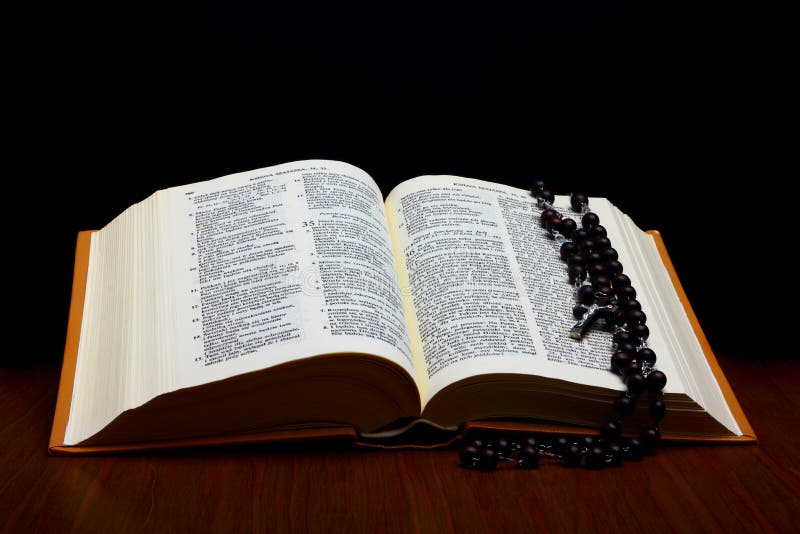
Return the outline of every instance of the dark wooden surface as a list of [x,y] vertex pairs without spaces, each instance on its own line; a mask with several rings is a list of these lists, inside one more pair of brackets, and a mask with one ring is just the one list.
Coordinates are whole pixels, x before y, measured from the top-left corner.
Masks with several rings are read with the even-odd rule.
[[547,463],[532,473],[509,470],[484,474],[458,468],[455,451],[353,451],[339,446],[257,447],[106,457],[57,458],[46,455],[59,371],[58,365],[37,365],[0,369],[0,531],[21,532],[42,531],[153,532],[282,530],[359,532],[400,531],[610,530],[789,531],[800,529],[800,402],[798,398],[798,364],[792,361],[738,361],[722,358],[721,363],[761,441],[757,446],[673,446],[660,449],[652,458],[597,472],[570,469]]

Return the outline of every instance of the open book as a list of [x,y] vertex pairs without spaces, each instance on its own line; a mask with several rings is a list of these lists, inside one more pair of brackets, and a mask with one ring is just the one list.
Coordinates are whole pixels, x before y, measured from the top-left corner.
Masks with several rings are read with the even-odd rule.
[[[457,176],[424,176],[400,183],[385,200],[373,179],[360,169],[341,162],[310,159],[159,191],[125,211],[99,232],[81,233],[66,354],[50,452],[85,452],[235,441],[243,436],[325,436],[344,428],[366,443],[394,439],[418,424],[456,433],[465,423],[533,428],[542,423],[597,428],[610,418],[612,400],[625,388],[619,376],[609,371],[610,334],[597,328],[580,341],[570,339],[574,294],[556,244],[538,225],[539,208],[526,190]],[[664,396],[669,410],[660,428],[666,439],[754,440],[754,435],[714,359],[674,276],[658,235],[643,232],[604,198],[592,198],[589,205],[601,218],[649,318],[649,345],[658,355],[657,366],[669,376]],[[646,422],[646,402],[640,402],[640,412],[625,422],[628,431]],[[556,198],[567,211],[567,198]]]

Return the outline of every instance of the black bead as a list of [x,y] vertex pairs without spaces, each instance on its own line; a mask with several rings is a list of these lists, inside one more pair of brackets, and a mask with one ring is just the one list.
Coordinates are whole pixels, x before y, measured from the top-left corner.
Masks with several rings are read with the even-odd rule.
[[583,436],[583,438],[578,443],[587,449],[591,449],[595,444],[596,439],[592,436],[588,435],[587,436]]
[[659,444],[661,437],[659,430],[655,427],[651,427],[641,432],[640,439],[643,446],[647,449],[653,448]]
[[560,216],[555,216],[549,218],[546,225],[546,228],[550,233],[557,232],[561,233],[561,226],[563,221]]
[[599,469],[605,466],[605,452],[600,446],[595,446],[588,451],[586,459],[586,466],[591,469]]
[[633,398],[623,393],[614,401],[614,410],[618,415],[623,416],[631,415],[634,411],[635,407],[635,402]]
[[598,216],[594,212],[589,212],[584,214],[582,218],[582,224],[583,228],[590,228],[599,224],[600,221]]
[[626,447],[623,447],[623,457],[628,460],[637,460],[641,459],[643,452],[644,447],[640,439],[633,438],[627,441]]
[[620,330],[615,332],[612,339],[614,344],[618,345],[621,343],[632,343],[635,339],[633,335],[629,332],[625,330]]
[[509,452],[510,444],[509,440],[503,436],[501,436],[496,439],[494,443],[494,447],[495,451],[499,453],[502,456],[507,456]]
[[632,374],[628,374],[625,379],[625,383],[627,387],[629,392],[634,395],[637,395],[644,391],[646,387],[646,382],[644,376],[640,373],[634,373]]
[[592,252],[594,247],[594,242],[590,239],[586,239],[581,243],[580,247],[579,247],[582,254],[588,256],[588,254]]
[[602,438],[608,442],[612,442],[617,440],[621,435],[621,425],[615,421],[611,421],[605,425],[601,428],[601,434]]
[[580,247],[583,242],[588,239],[589,235],[588,231],[585,229],[579,229],[574,231],[572,236],[572,240],[576,245]]
[[525,469],[533,469],[539,466],[540,452],[536,446],[526,445],[520,450],[519,461],[519,467]]
[[479,449],[483,447],[485,443],[485,440],[478,438],[476,438],[471,441],[471,445]]
[[620,303],[620,308],[627,313],[628,312],[634,310],[641,310],[641,305],[639,301],[635,299],[631,299],[633,300],[624,301]]
[[563,436],[559,436],[556,441],[554,447],[556,453],[561,454],[565,454],[567,449],[571,443],[567,437]]
[[640,310],[632,310],[626,313],[626,320],[628,324],[632,326],[638,324],[645,324],[647,319],[645,313]]
[[658,370],[654,370],[650,372],[647,378],[648,391],[655,393],[660,392],[665,386],[667,382],[667,376],[662,371]]
[[626,314],[622,309],[618,309],[614,312],[613,323],[618,327],[623,327],[626,322]]
[[582,459],[581,448],[578,446],[573,444],[566,447],[563,453],[563,459],[566,466],[572,467],[576,467],[580,465]]
[[586,257],[586,262],[588,266],[595,265],[601,265],[602,267],[603,262],[602,257],[599,253],[595,252],[590,252]]
[[589,201],[587,195],[580,193],[572,193],[570,197],[570,203],[573,210],[577,212],[581,212],[584,206],[588,206]]
[[528,446],[536,447],[537,445],[537,441],[535,437],[533,436],[527,436],[525,440],[523,444],[523,445]]
[[625,301],[635,299],[637,294],[635,289],[631,286],[627,286],[618,289],[616,293],[620,301]]
[[594,302],[595,298],[595,292],[594,288],[590,285],[583,285],[578,291],[578,300],[581,304],[590,305]]
[[547,228],[548,223],[550,219],[554,217],[558,217],[558,212],[553,209],[545,209],[540,216],[540,223],[543,228]]
[[661,421],[666,414],[666,406],[664,401],[660,398],[656,398],[651,401],[649,407],[649,414],[651,419],[655,422]]
[[649,327],[644,324],[638,324],[630,328],[631,333],[637,338],[644,341],[644,340],[648,339],[649,335]]
[[[625,287],[631,286],[631,282],[630,278],[626,275],[621,273],[619,273],[612,276],[612,285],[617,289]],[[611,261],[616,261],[615,259]]]
[[531,190],[531,195],[538,198],[541,193],[545,188],[545,182],[542,180],[534,180]]
[[601,252],[605,261],[610,261],[617,260],[618,258],[618,252],[613,248],[607,248]]
[[560,248],[560,256],[563,261],[565,261],[571,256],[578,252],[578,247],[574,243],[570,242],[564,242]]
[[595,280],[599,277],[605,277],[606,270],[602,264],[596,263],[598,264],[589,264],[588,270],[588,274],[591,280],[593,280],[593,285],[595,284]]
[[612,276],[621,274],[623,271],[623,267],[622,263],[617,260],[613,260],[605,263],[606,271]]
[[551,190],[547,188],[543,188],[538,197],[540,200],[548,202],[551,204],[554,202],[555,195],[554,194]]
[[634,361],[634,359],[631,353],[620,351],[616,351],[611,358],[611,367],[613,371],[618,372],[622,372],[628,368]]
[[598,224],[591,227],[590,230],[590,237],[594,240],[607,237],[607,231],[604,226]]
[[647,347],[645,347],[638,350],[636,354],[636,359],[641,363],[648,363],[652,365],[656,362],[657,357],[655,351]]
[[582,265],[574,265],[569,268],[569,282],[573,284],[578,280],[583,281],[586,277],[586,272]]
[[624,341],[617,344],[617,350],[627,352],[631,354],[635,354],[636,350],[636,345],[628,341]]
[[496,469],[498,461],[498,455],[494,448],[486,447],[480,451],[479,461],[478,464],[480,469],[484,471],[491,471]]
[[592,287],[594,287],[596,291],[601,287],[610,286],[610,279],[604,274],[597,274],[592,279]]
[[467,445],[462,447],[459,453],[460,463],[462,467],[473,468],[477,462],[480,453],[480,449],[473,445]]
[[570,238],[574,232],[577,228],[577,223],[573,219],[569,218],[564,218],[561,223],[561,227],[560,231],[566,238]]
[[567,260],[567,266],[572,267],[576,265],[585,266],[585,257],[579,254],[575,254],[568,257]]
[[598,239],[594,239],[595,243],[595,248],[598,252],[602,252],[607,250],[611,248],[611,241],[607,237],[603,237]]
[[620,465],[622,456],[622,448],[616,443],[612,443],[606,448],[605,452],[607,459],[607,465],[611,466],[615,466]]

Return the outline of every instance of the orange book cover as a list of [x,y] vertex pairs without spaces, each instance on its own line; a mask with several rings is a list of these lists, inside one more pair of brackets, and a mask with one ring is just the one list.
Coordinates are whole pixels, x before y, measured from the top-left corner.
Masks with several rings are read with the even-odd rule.
[[[48,450],[52,455],[73,455],[102,454],[139,451],[281,441],[324,439],[346,440],[358,446],[387,448],[404,447],[439,447],[448,445],[458,440],[460,435],[441,443],[420,445],[412,443],[390,446],[372,442],[360,443],[355,429],[346,427],[241,434],[187,439],[118,444],[101,446],[70,446],[63,444],[71,404],[86,287],[91,236],[91,231],[79,232],[77,241],[73,283],[65,349],[54,420]],[[742,432],[742,436],[718,437],[691,437],[667,434],[663,436],[665,440],[720,443],[755,443],[757,438],[716,359],[684,292],[659,232],[649,230],[655,241],[663,261],[716,379]],[[578,434],[593,433],[593,429],[588,429],[577,427],[514,422],[488,421],[465,422],[463,432],[475,429]]]

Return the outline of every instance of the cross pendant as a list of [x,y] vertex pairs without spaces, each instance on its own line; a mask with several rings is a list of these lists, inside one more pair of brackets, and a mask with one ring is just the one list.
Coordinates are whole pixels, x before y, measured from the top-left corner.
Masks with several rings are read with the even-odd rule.
[[594,303],[588,307],[581,305],[576,306],[574,310],[575,316],[582,312],[581,317],[570,330],[570,337],[577,340],[581,340],[589,328],[599,319],[605,320],[607,324],[611,324],[618,306],[610,304],[609,299],[598,299],[598,302]]

